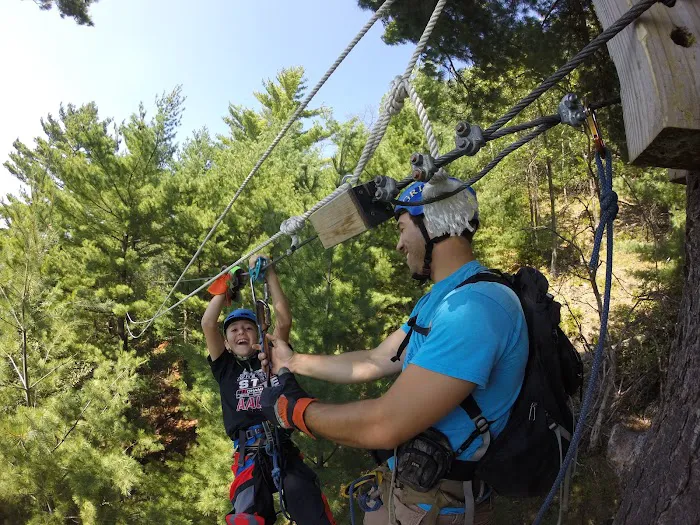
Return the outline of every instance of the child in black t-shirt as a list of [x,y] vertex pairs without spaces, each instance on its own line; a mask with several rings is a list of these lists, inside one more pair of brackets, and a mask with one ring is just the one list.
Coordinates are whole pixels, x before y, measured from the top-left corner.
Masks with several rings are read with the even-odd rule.
[[[272,459],[265,450],[265,434],[262,423],[266,421],[260,409],[260,396],[268,378],[257,357],[257,352],[252,346],[258,342],[256,315],[252,310],[236,309],[227,315],[223,324],[223,336],[217,320],[223,308],[231,298],[227,287],[219,287],[211,293],[222,292],[213,297],[202,318],[202,325],[209,353],[208,359],[214,376],[219,385],[225,429],[228,436],[233,440],[235,449],[233,470],[234,478],[229,495],[233,508],[225,518],[228,525],[273,525],[276,520],[273,495],[277,490],[272,476]],[[289,438],[289,432],[281,435],[281,479],[286,507],[292,519],[301,525],[336,525],[325,498],[321,491],[317,476],[303,461],[298,451]],[[291,329],[292,317],[288,302],[273,267],[266,268],[265,275],[275,316],[275,336],[288,342]],[[254,266],[259,256],[252,256],[249,265]],[[272,376],[269,383],[275,386],[278,377]]]

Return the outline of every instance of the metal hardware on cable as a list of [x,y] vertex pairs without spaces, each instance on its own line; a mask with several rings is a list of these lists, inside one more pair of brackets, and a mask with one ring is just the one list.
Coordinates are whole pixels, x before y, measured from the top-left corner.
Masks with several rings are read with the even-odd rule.
[[265,277],[265,272],[269,264],[268,260],[263,257],[259,257],[256,261],[255,266],[250,268],[249,274],[251,281],[256,282],[263,281]]
[[396,197],[400,191],[397,186],[397,181],[390,177],[386,176],[378,176],[374,178],[375,186],[375,192],[374,199],[379,201],[388,202]]
[[414,153],[410,158],[410,162],[412,166],[412,176],[414,181],[421,181],[425,182],[429,181],[436,172],[437,168],[434,163],[434,159],[431,155],[427,154]]
[[455,128],[455,144],[457,149],[461,151],[464,155],[473,156],[485,145],[485,141],[482,128],[477,125],[471,124],[465,121],[461,121]]
[[576,128],[578,128],[582,126],[586,120],[586,110],[577,95],[573,93],[569,93],[563,97],[558,106],[558,114],[562,122]]

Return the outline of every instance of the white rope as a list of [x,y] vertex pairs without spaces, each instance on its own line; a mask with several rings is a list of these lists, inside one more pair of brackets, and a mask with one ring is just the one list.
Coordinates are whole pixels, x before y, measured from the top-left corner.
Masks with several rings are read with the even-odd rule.
[[[138,335],[134,335],[126,324],[129,335],[133,338],[141,337],[154,321],[159,317],[166,314],[206,288],[222,275],[226,274],[233,268],[253,255],[271,244],[284,235],[287,235],[284,231],[279,231],[265,241],[260,244],[236,261],[208,280],[195,290],[165,310],[159,311],[150,319],[142,321],[135,321],[126,313],[130,323],[137,325],[147,324]],[[290,219],[294,225],[299,225],[303,226],[304,222],[316,211],[327,204],[341,194],[351,188],[350,184],[345,183],[340,186],[330,194],[322,199],[300,216],[294,217]]]
[[[154,320],[171,308],[164,311],[163,309],[184,276],[200,254],[206,244],[229,211],[243,190],[290,128],[320,89],[340,64],[380,17],[382,17],[395,0],[386,0],[348,45],[312,90],[302,102],[252,169],[206,236],[157,311],[151,319],[139,323],[147,323],[145,330],[151,325]],[[133,322],[130,317],[127,312],[128,321]]]
[[354,185],[359,181],[361,174],[381,141],[385,133],[392,115],[399,112],[408,93],[406,87],[409,83],[414,68],[427,43],[447,0],[439,0],[431,16],[417,45],[405,71],[400,80],[395,79],[380,113],[379,118],[373,127],[368,140],[363,150],[350,182]]
[[415,107],[426,136],[431,156],[436,159],[439,155],[439,150],[438,143],[433,131],[427,112],[413,86],[411,82],[406,81],[405,84],[408,94]]
[[289,218],[282,222],[280,226],[280,232],[291,237],[291,250],[296,249],[299,243],[299,238],[298,233],[303,227],[305,223],[305,220],[298,216],[294,216]]

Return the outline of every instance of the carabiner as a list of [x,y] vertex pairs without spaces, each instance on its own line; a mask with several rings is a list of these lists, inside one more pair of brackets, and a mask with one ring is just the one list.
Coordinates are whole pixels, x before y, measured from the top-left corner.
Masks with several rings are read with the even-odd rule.
[[586,119],[585,121],[586,127],[593,141],[597,151],[603,155],[605,151],[605,146],[596,117],[595,111],[588,106],[584,107]]
[[250,269],[250,277],[252,281],[260,281],[264,280],[265,272],[269,265],[269,261],[263,257],[259,257],[256,261],[255,266]]

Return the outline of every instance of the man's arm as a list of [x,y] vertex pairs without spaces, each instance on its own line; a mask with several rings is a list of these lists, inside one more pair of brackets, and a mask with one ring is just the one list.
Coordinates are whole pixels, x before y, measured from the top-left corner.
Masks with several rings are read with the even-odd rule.
[[377,399],[365,400],[347,404],[337,405],[314,402],[307,407],[304,413],[304,422],[312,434],[317,437],[323,437],[340,444],[357,448],[392,449],[423,431],[443,418],[460,404],[477,386],[473,383],[438,373],[410,364],[401,374],[386,394]]
[[[272,364],[273,372],[277,373],[280,368],[285,367],[294,373],[334,383],[349,384],[368,382],[401,372],[403,357],[395,362],[390,359],[395,356],[398,348],[406,335],[402,330],[398,329],[390,335],[378,346],[371,350],[346,352],[336,355],[317,355],[292,352],[288,345],[275,338],[270,338],[272,343]],[[260,354],[263,366],[267,366],[267,356]]]
[[202,318],[201,323],[202,328],[206,341],[208,350],[213,362],[225,351],[224,340],[219,329],[218,319],[226,301],[226,294],[215,295],[211,300]]

